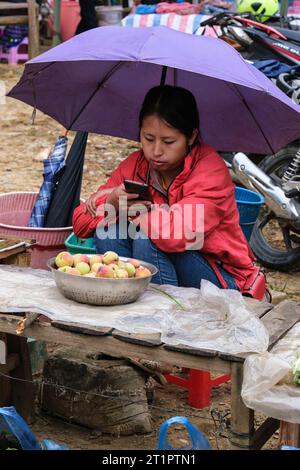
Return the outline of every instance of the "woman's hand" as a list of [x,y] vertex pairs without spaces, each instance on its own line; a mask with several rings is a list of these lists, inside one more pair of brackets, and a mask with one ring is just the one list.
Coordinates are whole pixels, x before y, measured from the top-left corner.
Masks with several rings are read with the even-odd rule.
[[[115,209],[116,213],[118,213],[121,205],[121,211],[130,208],[133,204],[137,204],[142,205],[148,209],[152,206],[150,201],[141,201],[138,194],[127,193],[123,183],[112,190],[108,196],[106,200],[106,204],[112,205]],[[85,213],[89,213],[92,217],[96,217],[97,213],[97,209],[96,202],[103,194],[103,190],[101,190],[92,195],[86,200],[85,205]],[[124,200],[119,201],[121,197]]]
[[96,202],[103,193],[102,191],[99,191],[89,197],[85,202],[85,213],[89,213],[92,217],[96,217],[97,208],[96,206]]
[[124,184],[121,184],[112,191],[109,195],[106,200],[106,204],[110,204],[113,205],[117,213],[120,211],[123,212],[127,212],[130,207],[134,205],[139,204],[139,206],[144,206],[148,209],[151,205],[151,201],[146,201],[140,200],[138,194],[130,193],[126,192]]

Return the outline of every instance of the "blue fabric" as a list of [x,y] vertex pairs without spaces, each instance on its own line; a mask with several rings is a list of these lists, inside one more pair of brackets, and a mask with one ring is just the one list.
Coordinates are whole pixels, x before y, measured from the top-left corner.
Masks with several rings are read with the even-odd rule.
[[141,4],[136,7],[135,13],[138,14],[152,14],[156,12],[157,5],[143,5]]
[[280,74],[285,73],[290,73],[294,71],[300,72],[300,67],[299,65],[291,66],[283,63],[277,60],[258,60],[253,63],[254,66],[263,73],[269,78],[277,78]]
[[[134,258],[151,263],[157,267],[159,271],[152,279],[152,282],[158,284],[168,284],[181,287],[191,287],[200,288],[201,279],[206,279],[220,288],[222,287],[218,279],[213,270],[201,254],[197,251],[187,251],[179,253],[166,253],[158,249],[150,239],[141,231],[135,239],[127,235],[131,228],[134,228],[133,224],[129,224],[128,227],[121,227],[118,225],[110,225],[106,231],[104,228],[97,228],[95,235],[95,244],[97,253],[103,253],[107,251],[115,251],[121,256],[129,258]],[[237,290],[237,287],[233,278],[229,273],[220,267],[220,271],[229,288]]]
[[3,34],[0,37],[0,41],[2,45],[3,51],[3,52],[7,52],[9,48],[18,46],[28,34],[28,27],[25,25],[9,25],[4,28]]
[[44,160],[44,179],[31,214],[28,224],[29,227],[44,227],[48,211],[55,189],[56,184],[58,180],[58,173],[65,167],[65,157],[67,146],[67,137],[59,137],[56,142],[52,153],[48,159]]

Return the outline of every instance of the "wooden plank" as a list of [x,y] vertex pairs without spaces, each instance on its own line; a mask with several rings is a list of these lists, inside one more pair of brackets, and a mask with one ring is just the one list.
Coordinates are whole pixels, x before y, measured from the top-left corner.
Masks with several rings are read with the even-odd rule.
[[2,259],[2,264],[9,265],[11,265],[23,267],[29,267],[30,265],[31,256],[30,253],[26,252],[21,252],[23,253],[17,253],[6,258]]
[[253,438],[253,443],[251,449],[252,450],[258,450],[262,448],[265,443],[266,443],[279,427],[280,425],[280,421],[273,418],[267,418],[263,423],[255,432]]
[[1,0],[0,5],[0,10],[9,10],[26,9],[27,11],[28,6],[27,2],[21,3],[19,3],[3,2]]
[[[231,362],[235,362],[240,363],[244,362],[245,358],[238,356],[233,355],[226,353],[220,353],[218,354],[221,359]],[[247,354],[244,355],[247,356]]]
[[[10,379],[6,377],[1,375],[1,372],[4,373],[1,370],[1,365],[0,367],[0,407],[7,406],[11,405],[10,404],[11,390],[11,384]],[[0,333],[0,339],[5,342],[6,348],[6,359],[7,357],[7,334],[5,333]]]
[[20,414],[28,423],[32,423],[34,419],[34,385],[32,379],[32,374],[30,356],[27,342],[27,338],[14,335],[8,335],[7,342],[7,346],[8,354],[14,353],[19,355],[19,363],[16,368],[11,371],[10,375],[12,378],[11,383],[12,399],[12,403]]
[[146,346],[152,347],[159,346],[162,344],[161,337],[160,333],[148,334],[136,334],[124,332],[115,329],[112,333],[112,336],[122,341],[136,344],[140,344]]
[[[0,260],[12,257],[13,256],[26,251],[26,246],[21,246],[2,252],[0,252]],[[8,264],[10,263],[5,263]]]
[[218,354],[218,352],[213,350],[199,349],[184,345],[178,344],[180,345],[170,345],[164,344],[163,348],[164,347],[167,350],[180,352],[194,355],[198,356],[209,357],[216,357]]
[[268,331],[270,336],[269,343],[269,349],[291,329],[296,323],[300,321],[300,306],[296,302],[285,300],[276,306],[262,317],[262,321]]
[[101,336],[112,333],[112,328],[106,327],[97,327],[80,323],[72,322],[52,321],[50,326],[54,327],[67,331],[75,332],[80,333],[86,335]]
[[38,11],[38,7],[35,0],[27,0],[28,4],[28,25],[29,31],[28,35],[29,39],[28,44],[29,59],[33,58],[39,54],[39,34]]
[[6,364],[0,365],[0,373],[5,374],[7,374],[17,367],[19,367],[18,366],[20,362],[19,355],[15,353],[12,353],[8,355],[7,359]]
[[26,15],[17,15],[13,16],[0,16],[0,25],[5,25],[24,24],[28,24],[28,16]]
[[280,422],[280,426],[279,447],[286,445],[298,448],[300,448],[300,425],[297,423],[291,423],[283,421]]
[[[149,348],[149,347],[130,343],[126,343],[110,336],[88,336],[67,331],[63,331],[52,327],[45,323],[35,322],[24,331],[23,336],[30,337],[39,340],[64,344],[87,351],[91,353],[97,353],[101,352],[117,358],[130,357],[134,358],[139,357],[178,365],[182,367],[203,370],[207,370],[212,372],[230,374],[230,363],[222,360],[217,357],[204,357],[172,351],[168,351],[162,346]],[[11,315],[0,314],[0,331],[3,332],[15,334],[16,325],[19,318]]]
[[270,303],[265,301],[259,301],[255,299],[248,297],[243,297],[246,302],[247,306],[256,316],[260,318],[274,307],[275,306]]
[[229,439],[233,448],[240,449],[250,449],[252,445],[252,441],[254,433],[254,411],[246,407],[241,398],[241,393],[243,378],[243,364],[233,363],[231,365],[231,427]]

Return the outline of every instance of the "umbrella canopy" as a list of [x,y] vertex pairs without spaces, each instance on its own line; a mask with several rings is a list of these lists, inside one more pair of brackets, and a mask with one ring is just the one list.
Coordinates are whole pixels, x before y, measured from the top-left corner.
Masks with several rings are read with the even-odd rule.
[[44,227],[47,214],[59,177],[65,165],[65,158],[67,146],[67,137],[59,137],[56,141],[54,148],[49,158],[43,161],[44,167],[44,179],[31,214],[28,224],[29,227]]
[[80,204],[80,195],[85,151],[88,134],[87,132],[77,132],[65,162],[65,167],[57,185],[46,217],[45,227],[67,227],[72,225],[72,217],[74,209]]
[[8,95],[31,105],[51,116],[68,129],[81,130],[138,140],[138,114],[145,94],[152,87],[162,83],[185,87],[194,94],[199,106],[201,134],[204,141],[219,150],[264,153],[272,153],[300,136],[300,109],[263,74],[244,61],[237,51],[223,41],[214,38],[193,36],[164,27],[144,28],[126,28],[115,26],[109,26],[94,29],[78,35],[28,62],[19,82]]

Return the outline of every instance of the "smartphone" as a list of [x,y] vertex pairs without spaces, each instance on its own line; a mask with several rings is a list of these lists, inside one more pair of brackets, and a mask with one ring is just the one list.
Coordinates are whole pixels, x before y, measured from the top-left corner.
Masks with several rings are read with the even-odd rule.
[[147,200],[152,201],[152,198],[149,187],[147,184],[141,183],[135,181],[129,180],[124,180],[124,184],[126,192],[138,194],[140,199],[143,200]]

